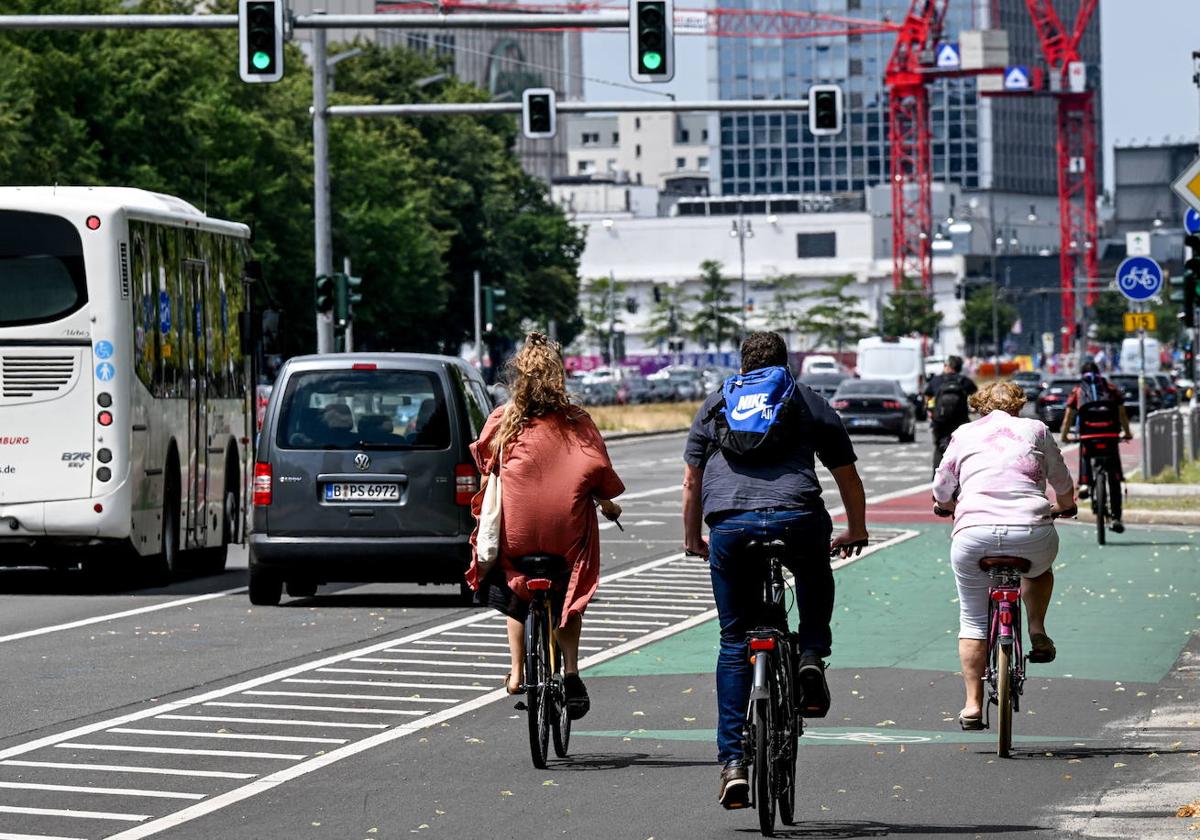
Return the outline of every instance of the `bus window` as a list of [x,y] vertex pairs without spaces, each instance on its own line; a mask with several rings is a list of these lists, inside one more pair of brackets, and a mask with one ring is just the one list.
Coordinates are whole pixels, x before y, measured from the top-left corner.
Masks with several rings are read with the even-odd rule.
[[60,217],[38,213],[0,210],[0,300],[5,301],[0,313],[0,327],[43,323],[60,319],[80,309],[87,301],[86,281],[80,236],[73,225]]

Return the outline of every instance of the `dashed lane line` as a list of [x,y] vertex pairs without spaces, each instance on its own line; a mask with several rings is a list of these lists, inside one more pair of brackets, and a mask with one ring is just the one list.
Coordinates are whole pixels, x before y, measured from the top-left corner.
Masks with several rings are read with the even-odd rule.
[[[254,773],[170,768],[162,768],[131,765],[115,765],[41,761],[12,759],[0,761],[0,765],[40,769],[79,770],[97,772],[110,772],[124,774],[138,774],[180,776],[203,778],[246,780],[254,778],[258,775]],[[0,833],[0,840],[5,836]]]
[[68,809],[57,809],[17,806],[0,805],[0,813],[5,813],[44,816],[52,816],[85,819],[136,822],[141,822],[150,819],[152,815]]
[[204,799],[207,794],[142,789],[95,787],[23,782],[0,782],[0,789],[28,790],[54,792],[66,792],[118,796],[174,799],[195,801]]

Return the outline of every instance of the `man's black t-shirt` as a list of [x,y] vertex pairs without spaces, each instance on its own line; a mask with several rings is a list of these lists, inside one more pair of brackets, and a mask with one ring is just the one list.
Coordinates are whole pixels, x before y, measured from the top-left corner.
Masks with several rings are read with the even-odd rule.
[[689,465],[703,469],[702,499],[704,519],[708,522],[717,513],[768,509],[824,510],[820,484],[815,473],[815,457],[830,470],[853,463],[857,460],[848,435],[839,417],[824,399],[804,385],[797,383],[795,397],[805,408],[778,456],[749,462],[727,458],[716,442],[713,420],[705,420],[723,397],[720,391],[710,394],[696,415],[686,443],[684,458]]

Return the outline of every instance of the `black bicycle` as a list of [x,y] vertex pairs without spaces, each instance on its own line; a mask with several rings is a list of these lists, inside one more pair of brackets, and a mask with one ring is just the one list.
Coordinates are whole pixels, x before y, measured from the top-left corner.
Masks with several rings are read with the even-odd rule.
[[561,607],[556,604],[555,594],[562,591],[565,583],[565,559],[552,555],[533,555],[515,559],[514,566],[527,575],[526,585],[532,596],[524,625],[525,667],[523,686],[527,698],[515,707],[527,712],[529,740],[533,765],[540,770],[546,768],[551,736],[555,755],[560,758],[567,757],[571,727],[571,720],[567,711],[560,651],[556,642],[554,632]]

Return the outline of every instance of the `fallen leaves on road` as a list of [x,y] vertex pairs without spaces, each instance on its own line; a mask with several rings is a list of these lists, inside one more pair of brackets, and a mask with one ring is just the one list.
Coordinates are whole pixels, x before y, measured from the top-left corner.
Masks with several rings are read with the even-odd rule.
[[896,726],[895,720],[887,719],[882,721],[875,724],[876,727]]
[[500,790],[500,796],[505,797],[509,797],[513,796],[513,792],[510,790]]
[[1187,818],[1196,816],[1200,816],[1200,798],[1188,804],[1179,807],[1176,812],[1176,817],[1183,818]]

